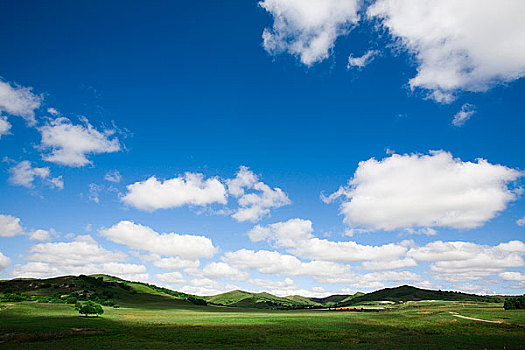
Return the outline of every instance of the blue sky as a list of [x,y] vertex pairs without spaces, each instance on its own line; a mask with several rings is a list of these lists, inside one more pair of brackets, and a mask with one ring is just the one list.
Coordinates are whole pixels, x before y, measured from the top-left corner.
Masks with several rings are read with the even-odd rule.
[[212,294],[232,289],[265,290],[281,295],[296,294],[314,295],[371,290],[401,284],[484,293],[523,293],[525,286],[524,254],[525,206],[523,199],[525,83],[525,25],[515,17],[524,10],[521,1],[510,1],[494,12],[495,1],[436,2],[392,1],[322,1],[270,0],[197,4],[126,2],[0,2],[0,11],[7,15],[0,25],[0,153],[0,278],[49,276],[103,272],[199,294]]

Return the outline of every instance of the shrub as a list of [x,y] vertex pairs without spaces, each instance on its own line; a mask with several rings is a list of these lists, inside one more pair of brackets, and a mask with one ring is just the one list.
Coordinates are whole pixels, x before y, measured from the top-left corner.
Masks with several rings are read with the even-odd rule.
[[89,301],[83,304],[78,303],[75,305],[75,309],[81,314],[86,316],[91,315],[96,315],[96,316],[100,315],[104,313],[104,311],[101,305]]
[[519,297],[507,298],[504,303],[504,309],[506,310],[519,309],[525,309],[525,295]]

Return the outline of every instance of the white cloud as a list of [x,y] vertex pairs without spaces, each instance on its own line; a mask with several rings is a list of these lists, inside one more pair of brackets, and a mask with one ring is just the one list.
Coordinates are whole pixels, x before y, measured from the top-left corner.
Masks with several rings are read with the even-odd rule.
[[58,116],[60,113],[54,108],[51,107],[47,109],[47,112],[52,115],[54,116]]
[[103,273],[112,275],[127,279],[143,281],[147,281],[149,276],[144,265],[120,263],[116,261],[122,261],[126,259],[126,255],[122,253],[109,251],[100,246],[90,235],[84,236],[77,236],[74,241],[70,242],[42,243],[34,245],[30,250],[30,255],[25,258],[30,262],[23,265],[16,265],[13,272],[13,277],[52,277],[69,274],[73,275]]
[[421,88],[429,91],[432,98],[447,103],[454,99],[454,93],[460,90],[469,91],[484,91],[495,85],[519,79],[525,75],[525,23],[522,18],[525,8],[525,2],[518,0],[497,1],[491,0],[378,0],[368,8],[367,12],[369,16],[380,20],[383,26],[387,28],[397,43],[414,55],[418,64],[416,76],[409,81],[411,88]]
[[320,239],[313,236],[312,221],[295,218],[284,222],[280,222],[264,226],[258,225],[248,232],[250,239],[255,242],[259,241],[266,240],[274,247],[285,248],[290,252],[302,258],[318,260],[351,262],[356,261],[367,261],[372,260],[391,261],[395,260],[404,255],[407,251],[408,242],[405,241],[400,244],[391,243],[386,245],[378,246],[361,245],[353,241],[331,241],[324,239]]
[[39,229],[28,233],[28,237],[30,240],[43,241],[47,241],[51,240],[52,236],[56,236],[56,233],[54,229],[47,230]]
[[499,165],[494,165],[480,158],[475,162],[466,162],[453,158],[450,153],[442,151],[433,151],[430,155],[412,154],[399,155],[395,154],[380,161],[373,159],[361,162],[349,183],[348,187],[342,187],[324,200],[328,202],[342,196],[347,199],[341,206],[341,212],[344,216],[344,222],[351,226],[372,230],[383,230],[405,229],[415,227],[450,227],[460,229],[468,229],[479,227],[505,209],[508,203],[516,199],[521,189],[511,189],[508,185],[524,175],[520,171]]
[[272,188],[257,179],[259,178],[245,166],[241,166],[235,178],[225,180],[224,183],[216,177],[205,179],[203,174],[186,172],[185,175],[162,181],[153,176],[144,181],[134,183],[127,186],[128,193],[122,198],[123,202],[136,208],[148,211],[178,207],[186,205],[206,206],[215,203],[226,205],[229,195],[236,198],[239,206],[235,209],[226,208],[213,212],[217,214],[231,214],[234,219],[240,222],[247,221],[254,222],[269,214],[272,208],[277,208],[290,203],[288,196],[279,188]]
[[523,216],[523,217],[517,220],[516,223],[519,226],[525,226],[525,216]]
[[144,265],[133,264],[123,263],[110,262],[101,265],[99,270],[94,270],[97,272],[90,272],[93,273],[102,273],[110,275],[119,277],[127,280],[147,282],[149,279],[149,275]]
[[150,252],[166,256],[177,256],[183,259],[195,259],[203,257],[211,258],[217,251],[217,249],[209,238],[203,236],[187,235],[182,235],[174,233],[166,233],[160,234],[148,227],[134,223],[130,221],[121,221],[110,228],[100,230],[100,234],[112,241],[117,243],[126,245],[131,248]]
[[20,219],[9,215],[0,215],[0,237],[12,237],[17,235],[21,235],[25,234],[24,230],[20,224]]
[[106,263],[124,260],[126,256],[122,253],[109,251],[100,246],[90,235],[78,236],[71,242],[43,243],[37,244],[30,249],[30,254],[27,259],[35,262],[48,263],[54,266],[61,266],[65,267],[78,266],[83,266],[89,263]]
[[30,127],[36,123],[34,111],[40,107],[43,97],[33,94],[32,89],[26,87],[14,86],[4,81],[0,81],[0,112],[4,112],[24,118]]
[[159,181],[153,176],[144,181],[135,183],[127,186],[128,193],[122,198],[123,202],[136,208],[149,211],[171,208],[186,205],[194,205],[203,206],[214,203],[219,203],[226,204],[226,190],[224,185],[216,178],[210,178],[205,180],[202,174],[187,173],[182,177],[177,177],[163,181]]
[[273,55],[287,52],[299,58],[303,64],[309,66],[327,58],[337,38],[347,34],[352,27],[359,21],[358,11],[362,2],[358,0],[264,0],[258,4],[271,14],[274,20],[272,29],[265,28],[263,35],[263,45],[266,51]]
[[36,167],[32,167],[31,162],[27,161],[22,161],[17,164],[9,169],[9,181],[12,185],[16,185],[21,186],[28,188],[33,188],[34,186],[33,182],[38,178],[45,180],[46,183],[51,186],[59,189],[63,189],[64,185],[63,181],[61,176],[53,178],[50,177],[50,172],[49,167],[44,167],[40,168]]
[[98,204],[100,201],[100,197],[99,199],[100,192],[102,189],[102,187],[94,183],[90,183],[88,187],[89,187],[89,192],[88,199],[93,202]]
[[327,261],[317,261],[303,262],[293,255],[282,254],[274,251],[260,250],[258,251],[243,249],[237,251],[225,253],[222,259],[227,263],[235,267],[242,269],[255,269],[259,272],[265,274],[277,274],[293,276],[324,276],[334,274],[340,274],[348,271],[350,267]]
[[88,154],[110,153],[119,151],[121,147],[117,137],[111,137],[115,134],[115,130],[108,129],[100,131],[94,128],[86,118],[82,118],[83,125],[79,124],[73,124],[68,118],[60,117],[51,121],[47,124],[39,128],[42,138],[41,148],[46,149],[50,149],[51,153],[43,155],[43,159],[50,162],[73,167],[79,167],[91,164],[87,157]]
[[155,276],[157,279],[163,283],[170,284],[182,284],[186,283],[186,281],[182,274],[179,272],[169,272],[171,273],[156,274]]
[[[235,178],[227,180],[228,190],[231,195],[238,198],[239,207],[232,216],[237,222],[255,222],[259,220],[270,213],[270,209],[277,208],[290,204],[291,202],[287,195],[279,188],[272,188],[264,183],[259,181],[257,176],[246,167],[242,165]],[[249,193],[246,193],[247,190],[253,190]]]
[[41,243],[33,246],[30,250],[30,254],[26,259],[31,262],[24,265],[16,265],[13,274],[14,277],[50,277],[68,274],[86,274],[103,273],[112,275],[127,279],[142,281],[147,281],[149,277],[146,270],[145,266],[141,265],[121,263],[115,261],[121,261],[126,259],[126,255],[122,253],[109,251],[100,246],[90,235],[77,236],[73,242]]
[[380,51],[374,50],[369,50],[363,55],[359,57],[353,57],[351,54],[348,59],[347,69],[349,69],[353,67],[362,68],[364,67],[373,61],[376,56],[380,53]]
[[257,225],[248,232],[248,235],[251,240],[255,242],[261,241],[266,239],[270,242],[274,243],[276,247],[291,247],[296,246],[297,242],[307,240],[313,237],[312,233],[313,231],[312,222],[309,220],[297,219],[291,219],[285,222],[280,222],[264,226]]
[[8,121],[6,117],[0,115],[0,140],[2,135],[6,135],[10,134],[9,130],[11,129],[11,125]]
[[0,252],[0,272],[10,266],[11,263],[10,258],[2,254],[2,252]]
[[362,267],[367,270],[387,270],[403,268],[408,267],[412,267],[417,265],[417,263],[414,259],[410,258],[402,258],[404,259],[388,260],[379,259],[375,261],[365,261],[362,263]]
[[499,274],[499,276],[504,280],[508,281],[512,281],[525,282],[525,276],[523,273],[517,272],[504,272]]
[[245,192],[245,188],[252,188],[258,182],[258,178],[249,168],[245,166],[241,166],[236,174],[236,177],[232,179],[227,179],[226,183],[228,187],[228,192],[232,195],[236,197],[241,197]]
[[240,289],[236,286],[231,284],[223,284],[219,282],[210,279],[204,278],[202,279],[193,279],[186,282],[187,284],[177,290],[185,293],[199,295],[214,295],[233,290]]
[[407,249],[405,245],[393,243],[378,246],[364,245],[359,244],[353,241],[331,241],[323,239],[314,238],[309,240],[300,242],[293,248],[289,251],[303,258],[324,260],[331,261],[354,262],[359,261],[386,260],[395,260],[402,256],[406,253]]
[[417,281],[422,281],[422,277],[410,271],[383,271],[381,272],[375,272],[364,274],[359,274],[350,272],[343,274],[328,274],[324,277],[318,278],[316,280],[321,283],[342,284],[349,284],[352,288],[357,289],[384,288],[384,282],[403,282],[405,283]]
[[122,177],[118,170],[111,170],[107,172],[104,177],[105,180],[111,182],[118,183],[121,181]]
[[152,264],[159,268],[170,270],[176,270],[184,268],[195,268],[199,267],[200,263],[199,259],[183,259],[177,256],[163,257],[155,253],[144,256],[139,256],[141,260],[154,263]]
[[430,270],[437,274],[437,278],[442,280],[455,282],[482,278],[502,271],[507,268],[512,268],[524,266],[525,244],[520,241],[512,241],[494,246],[482,245],[469,242],[450,242],[434,241],[422,247],[413,247],[407,254],[408,257],[418,261],[426,261],[431,262]]
[[465,103],[461,108],[461,110],[454,115],[454,118],[452,122],[453,125],[458,127],[464,125],[466,121],[470,119],[476,112],[473,105],[469,103]]
[[202,270],[194,269],[186,269],[185,272],[186,273],[196,277],[202,278],[206,278],[214,280],[221,279],[228,279],[236,281],[241,281],[249,279],[249,274],[234,267],[233,267],[226,263],[222,262],[212,262],[205,266]]

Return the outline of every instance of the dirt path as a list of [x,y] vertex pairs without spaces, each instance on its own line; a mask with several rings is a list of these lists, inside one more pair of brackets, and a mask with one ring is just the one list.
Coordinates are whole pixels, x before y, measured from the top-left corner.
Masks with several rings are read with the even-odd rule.
[[476,321],[483,322],[492,323],[501,324],[504,322],[500,321],[497,321],[487,320],[471,317],[461,315],[454,312],[449,312],[452,316],[464,319]]

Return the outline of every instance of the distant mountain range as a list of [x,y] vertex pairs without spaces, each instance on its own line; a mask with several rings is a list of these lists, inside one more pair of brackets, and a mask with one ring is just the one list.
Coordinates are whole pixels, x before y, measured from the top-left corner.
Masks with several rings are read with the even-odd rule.
[[0,281],[0,300],[9,301],[35,300],[42,302],[70,303],[75,300],[92,300],[108,306],[116,305],[129,306],[137,306],[143,303],[165,305],[167,301],[173,301],[173,307],[185,305],[208,305],[244,308],[276,309],[334,308],[365,305],[374,302],[385,302],[400,303],[410,301],[433,300],[491,302],[503,302],[505,296],[486,296],[448,291],[440,291],[423,289],[405,285],[393,288],[387,288],[366,294],[359,292],[352,295],[333,295],[322,298],[314,298],[295,295],[284,297],[280,297],[267,293],[254,293],[238,290],[228,292],[212,296],[198,296],[179,292],[145,283],[127,281],[116,277],[105,275],[82,276],[67,276],[45,279],[16,279],[5,281]]

